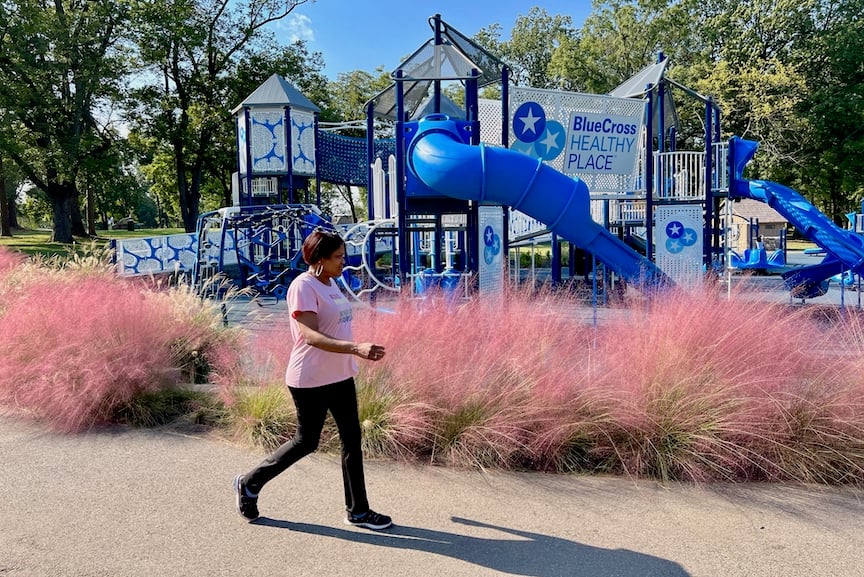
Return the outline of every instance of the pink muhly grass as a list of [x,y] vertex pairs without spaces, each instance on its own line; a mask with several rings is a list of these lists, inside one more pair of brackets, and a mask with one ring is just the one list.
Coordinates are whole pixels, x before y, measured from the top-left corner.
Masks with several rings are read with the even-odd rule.
[[[406,393],[415,422],[427,421],[430,432],[421,453],[431,460],[466,466],[520,467],[534,458],[531,441],[542,426],[544,404],[534,401],[537,389],[557,390],[581,380],[582,362],[569,350],[574,341],[584,340],[585,329],[550,306],[546,308],[516,295],[504,304],[487,299],[456,305],[437,299],[399,302],[394,314],[373,313],[358,320],[358,331],[373,335],[371,339],[387,345],[388,354],[384,361],[364,368],[370,372],[385,372],[389,385]],[[562,334],[568,335],[574,340],[561,339]]]
[[0,282],[11,271],[25,262],[27,261],[26,256],[18,252],[3,246],[0,246]]
[[600,355],[608,365],[603,379],[604,387],[615,391],[620,401],[612,413],[618,430],[610,432],[607,450],[613,465],[629,473],[669,479],[698,480],[716,478],[730,479],[751,476],[753,469],[765,468],[764,459],[751,440],[763,435],[765,399],[804,380],[821,378],[831,363],[811,353],[814,334],[819,335],[818,327],[803,315],[779,306],[746,299],[726,300],[707,292],[703,294],[677,294],[632,311],[631,318],[604,326],[599,341]]
[[185,363],[206,362],[207,328],[188,321],[192,319],[152,293],[130,290],[130,286],[110,273],[91,272],[78,274],[46,274],[40,279],[33,279],[8,303],[1,320],[4,338],[0,344],[0,402],[33,412],[61,431],[79,431],[107,421],[137,395],[184,382]]
[[864,484],[864,381],[860,376],[864,367],[864,312],[853,309],[845,309],[826,322],[820,323],[826,336],[814,342],[815,353],[830,363],[831,368],[818,378],[802,378],[792,386],[780,391],[774,391],[763,403],[763,434],[755,440],[765,455],[767,477],[825,483],[845,483]]

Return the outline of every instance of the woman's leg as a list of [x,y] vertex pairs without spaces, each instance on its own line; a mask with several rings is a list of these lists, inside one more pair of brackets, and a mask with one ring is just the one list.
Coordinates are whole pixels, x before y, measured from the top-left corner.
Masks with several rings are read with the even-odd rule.
[[342,469],[346,508],[349,513],[354,515],[362,514],[369,510],[369,505],[366,492],[361,441],[361,430],[359,422],[355,384],[353,379],[349,379],[327,386],[332,389],[329,401],[329,407],[337,427],[342,446]]
[[318,445],[326,416],[328,403],[326,387],[304,388],[289,387],[296,409],[297,429],[293,439],[279,447],[276,451],[243,477],[243,484],[250,493],[257,494],[265,484],[274,478],[300,459],[316,450]]

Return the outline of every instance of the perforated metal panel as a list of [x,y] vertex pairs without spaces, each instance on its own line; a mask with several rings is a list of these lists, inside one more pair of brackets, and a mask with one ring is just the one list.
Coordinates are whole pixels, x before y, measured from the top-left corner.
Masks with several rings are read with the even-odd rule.
[[285,173],[288,165],[286,161],[286,135],[284,117],[284,111],[280,109],[258,110],[250,111],[250,127],[249,144],[251,152],[252,168],[252,174],[269,173]]
[[171,272],[191,271],[196,263],[197,235],[193,233],[133,239],[122,239],[117,241],[116,249],[118,270],[121,275],[138,275]]
[[702,229],[703,210],[701,205],[675,205],[658,207],[655,212],[655,221],[654,236],[656,265],[680,286],[690,288],[701,286],[703,278],[702,263],[703,228]]
[[500,100],[480,99],[478,103],[478,108],[480,127],[480,139],[483,143],[495,146],[501,146],[502,122],[502,104]]
[[292,165],[294,173],[300,175],[315,176],[315,144],[314,114],[306,112],[291,110],[292,146]]

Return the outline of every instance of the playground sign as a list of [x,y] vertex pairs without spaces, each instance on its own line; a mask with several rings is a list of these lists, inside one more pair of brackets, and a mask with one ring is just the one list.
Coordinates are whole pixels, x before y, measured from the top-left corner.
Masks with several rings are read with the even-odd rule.
[[541,89],[516,87],[511,90],[510,105],[511,148],[543,161],[559,171],[584,181],[591,192],[631,192],[636,189],[639,166],[639,153],[644,130],[645,101],[641,99],[615,97]]
[[496,205],[479,205],[478,210],[478,227],[480,254],[478,271],[479,281],[479,290],[481,295],[496,294],[503,295],[503,252],[502,239],[504,234],[503,219],[503,207]]
[[703,278],[702,269],[702,250],[703,242],[702,209],[701,205],[672,205],[656,207],[655,218],[654,237],[656,249],[656,265],[681,287],[694,288],[700,286]]
[[590,173],[595,174],[629,174],[633,172],[637,156],[637,142],[641,123],[627,116],[579,112],[573,112],[570,117],[565,147],[564,172],[568,174]]

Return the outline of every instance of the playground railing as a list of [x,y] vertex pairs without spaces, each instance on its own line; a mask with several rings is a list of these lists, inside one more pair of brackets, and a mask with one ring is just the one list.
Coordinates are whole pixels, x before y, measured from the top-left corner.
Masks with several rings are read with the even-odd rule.
[[655,198],[669,200],[695,200],[705,197],[705,179],[705,155],[700,152],[690,151],[660,152],[655,154],[655,179],[654,194]]
[[611,225],[644,223],[646,219],[646,201],[642,198],[635,198],[629,195],[604,195],[592,197],[591,202],[591,216],[595,222],[603,224],[607,223]]
[[[655,153],[655,185],[654,190],[655,198],[667,200],[679,200],[683,201],[705,199],[705,154],[700,151],[676,151],[670,152]],[[713,192],[728,192],[728,142],[712,144],[712,179],[711,186]]]
[[509,225],[509,238],[511,243],[517,242],[540,235],[547,232],[547,225],[544,223],[521,212],[510,208],[508,219]]
[[713,175],[712,190],[715,192],[728,192],[729,186],[728,153],[729,147],[727,142],[722,142],[713,144]]

